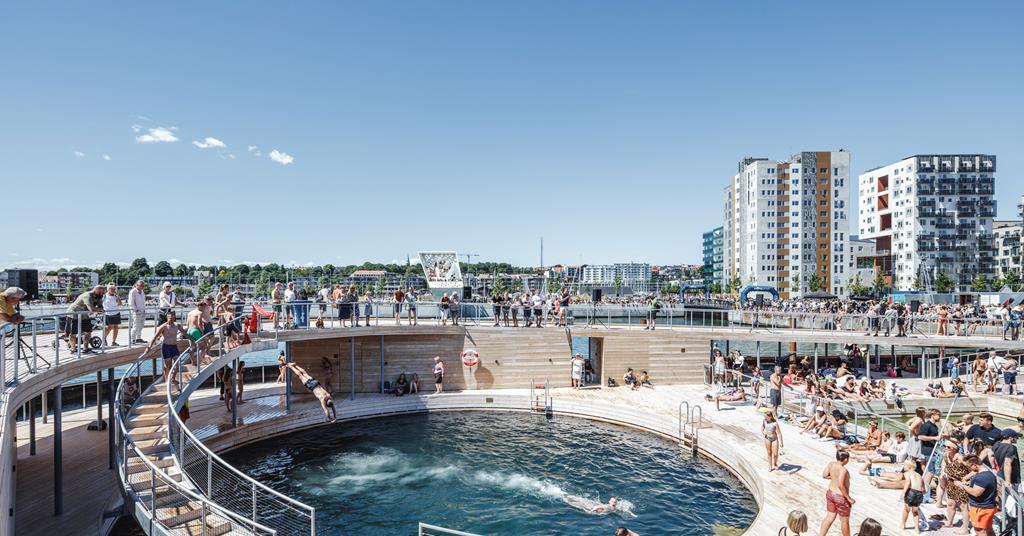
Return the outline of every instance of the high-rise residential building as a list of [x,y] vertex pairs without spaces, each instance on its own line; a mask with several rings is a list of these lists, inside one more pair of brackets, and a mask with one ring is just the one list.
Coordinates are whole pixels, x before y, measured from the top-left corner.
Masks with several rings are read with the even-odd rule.
[[1010,272],[1015,272],[1018,276],[1022,276],[1021,249],[1021,241],[1023,224],[1021,220],[1002,220],[993,222],[993,233],[996,247],[995,260],[995,277],[1003,277]]
[[849,171],[850,154],[843,150],[836,151],[801,152],[784,161],[746,158],[739,162],[739,171],[726,189],[726,204],[723,227],[724,281],[737,277],[743,285],[776,286],[783,298],[797,297],[809,290],[817,289],[843,296],[847,294],[846,283],[848,276],[847,264]]
[[875,247],[875,240],[861,239],[855,235],[851,235],[848,242],[847,269],[847,282],[848,286],[852,285],[854,281],[865,287],[870,287],[874,281],[875,273],[874,269]]
[[894,163],[867,171],[859,176],[859,234],[862,239],[874,239],[876,246],[875,265],[890,286],[897,290],[913,290],[917,284],[924,289],[932,289],[936,278],[943,273],[954,281],[957,289],[966,290],[977,275],[991,278],[994,270],[996,248],[991,226],[996,214],[996,202],[993,198],[996,163],[995,155],[971,154],[948,154],[944,155],[914,155]]
[[592,286],[613,287],[617,278],[622,283],[622,290],[641,293],[651,292],[652,288],[652,266],[647,263],[617,263],[605,265],[584,265],[580,284]]
[[723,278],[723,227],[718,227],[702,234],[703,256],[702,278],[705,285],[710,285],[715,282],[721,282]]

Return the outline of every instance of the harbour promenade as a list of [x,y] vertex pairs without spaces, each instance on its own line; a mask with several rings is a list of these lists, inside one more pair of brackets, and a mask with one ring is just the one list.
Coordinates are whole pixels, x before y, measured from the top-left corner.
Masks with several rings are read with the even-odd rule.
[[[437,319],[423,318],[420,326],[396,325],[393,319],[383,314],[374,317],[371,327],[341,327],[331,318],[322,329],[314,327],[295,329],[274,328],[273,324],[265,319],[251,338],[272,343],[268,348],[283,344],[287,347],[297,347],[309,341],[371,339],[388,340],[387,347],[391,348],[392,340],[396,342],[441,334],[451,338],[473,342],[489,338],[505,340],[504,350],[486,356],[499,361],[496,366],[515,365],[516,356],[529,349],[531,340],[563,341],[555,345],[546,343],[533,347],[534,356],[543,356],[545,363],[531,379],[540,379],[552,369],[562,371],[566,365],[554,360],[567,360],[571,338],[576,337],[600,338],[605,340],[603,350],[613,355],[617,345],[623,357],[640,349],[667,371],[673,368],[685,368],[685,380],[679,381],[683,385],[659,386],[656,392],[645,392],[631,400],[618,400],[620,389],[604,389],[564,394],[556,387],[553,398],[556,409],[561,403],[565,414],[575,414],[638,426],[626,417],[612,418],[588,414],[574,405],[581,404],[598,407],[602,404],[629,407],[637,402],[660,405],[661,410],[646,412],[660,417],[648,426],[639,426],[667,436],[678,437],[678,404],[683,401],[699,404],[703,394],[702,367],[708,362],[711,348],[717,341],[745,341],[774,344],[816,343],[843,344],[874,344],[881,341],[862,332],[792,327],[785,328],[727,323],[723,325],[699,325],[689,324],[659,325],[653,333],[640,323],[582,322],[578,319],[566,328],[550,327],[529,330],[493,326],[493,319],[482,318],[464,319],[461,326],[439,326]],[[16,410],[41,393],[69,379],[122,366],[136,361],[142,351],[139,347],[104,349],[92,354],[64,354],[58,363],[56,352],[51,345],[39,343],[44,336],[37,331],[35,346],[29,345],[30,353],[21,348],[14,354],[8,345],[4,357],[6,383],[1,401],[4,418],[4,434],[13,427]],[[981,335],[966,337],[936,337],[922,335],[899,343],[935,347],[948,344],[956,348],[997,349],[1021,351],[1021,342],[1003,341],[996,337]],[[515,399],[509,403],[522,405],[511,409],[530,409],[529,391],[523,378],[530,377],[521,375],[510,379],[516,385],[497,388],[477,387],[449,397],[454,402],[470,397],[465,409],[473,409],[478,395],[499,392]],[[708,443],[705,439],[700,442],[707,454],[728,466],[733,461],[734,469],[753,491],[761,485],[749,475],[757,474],[756,465],[750,465],[749,471],[724,452],[715,452],[709,445],[730,445],[749,437],[735,434],[730,441]],[[286,429],[315,424],[315,417],[323,413],[304,413],[302,398],[297,397],[291,411],[281,415],[278,407],[275,418],[284,422]],[[265,417],[246,413],[261,407],[273,409],[269,402],[241,406],[236,430],[252,430],[252,441],[264,435],[254,426]],[[31,517],[46,515],[46,508],[22,509],[12,485],[4,486],[3,492],[15,506],[17,526],[35,527]],[[699,427],[705,438],[719,432],[703,432],[706,426],[717,426],[723,430],[735,432],[747,424],[739,409],[731,412],[739,421],[713,419],[705,412],[707,422]],[[365,385],[380,385],[383,374],[361,384],[353,382],[348,388],[357,387],[353,403],[380,396],[371,394],[376,388],[368,389]],[[201,438],[211,424],[204,425],[201,418],[197,417],[188,423]],[[809,444],[806,449],[815,460],[823,454],[828,458],[829,452],[821,452],[822,445]],[[54,480],[29,483],[54,490],[55,502],[57,494]],[[107,449],[94,449],[94,455],[106,462]],[[67,520],[76,523],[95,523],[95,516],[89,515],[80,520]],[[219,431],[231,430],[231,423],[219,422],[216,426]],[[61,476],[65,479],[73,478],[74,470],[69,466]],[[202,405],[203,393],[202,388],[194,394],[198,406]],[[608,375],[619,375],[616,363],[610,363]],[[146,325],[143,332],[146,339],[151,336],[152,325]],[[13,467],[8,461],[14,454],[6,450],[5,467]],[[343,373],[339,364],[339,389],[348,371]],[[283,396],[277,393],[268,398],[281,403]],[[755,460],[760,449],[758,444],[750,453]],[[568,382],[566,374],[552,380],[559,382]],[[803,467],[811,466],[812,459],[798,463]],[[644,414],[644,404],[637,408],[637,414]],[[69,495],[63,498],[65,503],[76,499]],[[529,370],[529,362],[523,361],[523,370]],[[451,356],[452,364],[457,366],[457,357]],[[773,524],[776,520],[769,516],[766,523]],[[26,522],[18,516],[24,515],[30,519]],[[680,355],[680,346],[687,351]],[[668,372],[660,377],[671,378]],[[419,358],[430,357],[421,353]],[[267,417],[274,413],[268,409]],[[48,347],[54,355],[47,354]],[[338,409],[350,407],[343,404]],[[351,349],[358,347],[352,342]]]

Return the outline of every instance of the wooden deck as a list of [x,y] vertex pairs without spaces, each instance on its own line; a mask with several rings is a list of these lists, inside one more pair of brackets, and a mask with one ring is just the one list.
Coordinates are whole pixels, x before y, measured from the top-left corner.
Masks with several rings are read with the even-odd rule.
[[16,486],[16,521],[15,534],[20,536],[45,535],[97,535],[103,524],[102,513],[121,503],[116,471],[108,469],[108,431],[89,431],[85,427],[96,418],[96,408],[63,412],[62,421],[62,436],[65,502],[63,515],[54,517],[53,456],[53,419],[44,425],[37,418],[36,427],[36,456],[29,456],[29,426],[27,422],[18,423]]

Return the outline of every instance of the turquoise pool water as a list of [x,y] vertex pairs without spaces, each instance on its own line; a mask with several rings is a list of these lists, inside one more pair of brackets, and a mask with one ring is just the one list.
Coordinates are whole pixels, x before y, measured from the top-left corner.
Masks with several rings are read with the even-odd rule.
[[[418,521],[481,534],[612,534],[617,526],[626,526],[641,534],[710,534],[748,527],[758,510],[752,495],[725,468],[680,452],[676,444],[649,434],[588,420],[560,417],[549,420],[537,415],[514,413],[455,412],[392,417],[322,427],[262,442],[228,453],[228,462],[279,490],[316,507],[319,533],[373,535],[415,534]],[[586,510],[613,497],[620,498],[619,508],[601,515]]]

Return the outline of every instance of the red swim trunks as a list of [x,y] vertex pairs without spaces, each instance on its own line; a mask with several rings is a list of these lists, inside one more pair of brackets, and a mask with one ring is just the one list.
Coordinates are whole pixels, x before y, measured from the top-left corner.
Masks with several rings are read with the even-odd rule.
[[831,513],[835,513],[840,517],[849,517],[852,506],[846,498],[841,494],[834,493],[830,490],[825,494],[827,512]]

